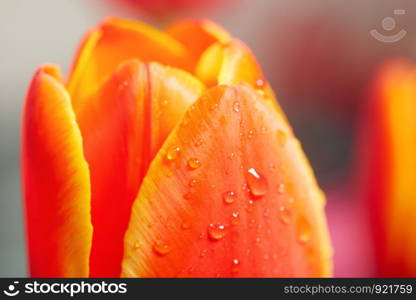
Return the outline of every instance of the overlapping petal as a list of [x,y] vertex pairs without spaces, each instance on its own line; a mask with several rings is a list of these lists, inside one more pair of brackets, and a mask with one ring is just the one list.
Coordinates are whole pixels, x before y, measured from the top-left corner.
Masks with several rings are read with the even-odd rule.
[[79,50],[70,75],[68,83],[68,89],[73,99],[76,111],[79,103],[83,103],[103,82],[120,63],[131,58],[136,58],[146,62],[153,61],[190,71],[192,66],[189,60],[189,53],[183,45],[169,35],[152,27],[142,23],[123,19],[113,18],[108,18],[96,28],[92,29],[86,37]]
[[214,23],[206,20],[178,22],[162,33],[144,24],[110,17],[88,34],[81,46],[65,87],[55,66],[44,66],[35,75],[26,102],[23,137],[23,171],[28,228],[28,241],[32,274],[36,276],[87,276],[98,277],[143,276],[328,276],[331,272],[331,251],[323,212],[324,200],[307,161],[256,60],[248,48]]
[[166,32],[186,46],[186,47],[196,63],[196,62],[205,50],[214,43],[218,42],[225,43],[229,42],[231,38],[230,34],[224,29],[215,23],[206,19],[201,20],[185,20],[174,23],[166,29]]
[[90,215],[90,184],[89,169],[84,157],[81,135],[72,110],[70,98],[61,81],[59,71],[56,66],[48,65],[40,68],[35,74],[27,95],[24,112],[23,127],[22,164],[27,233],[30,274],[35,277],[85,277],[89,275],[89,254],[91,246],[92,230]]
[[130,60],[121,65],[94,95],[86,101],[82,109],[78,111],[78,120],[84,140],[85,155],[91,169],[92,203],[92,220],[94,232],[91,254],[91,277],[119,276],[123,249],[123,237],[130,215],[130,209],[148,166],[164,140],[191,104],[202,94],[205,86],[187,72],[169,67],[164,67],[156,63],[143,63],[137,60]]

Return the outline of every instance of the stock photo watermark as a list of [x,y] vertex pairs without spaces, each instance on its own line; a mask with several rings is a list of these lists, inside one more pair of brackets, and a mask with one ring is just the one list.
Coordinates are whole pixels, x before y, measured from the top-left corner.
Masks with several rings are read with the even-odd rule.
[[34,281],[19,284],[19,281],[15,281],[7,286],[7,288],[3,290],[4,295],[12,297],[22,294],[28,295],[51,294],[67,295],[71,297],[80,294],[86,295],[103,294],[127,294],[127,283],[108,283],[104,281],[91,283],[83,281],[79,282],[40,282],[36,280]]
[[[403,29],[399,30],[397,33],[388,35],[381,33],[376,29],[371,29],[370,32],[371,36],[377,40],[384,43],[393,43],[397,42],[401,40],[407,35],[407,31]],[[386,33],[389,32],[394,32],[392,31],[396,29],[396,22],[395,18],[391,17],[386,17],[381,21],[381,25],[383,29]],[[395,16],[402,16],[406,14],[406,10],[404,9],[395,9],[393,12]]]

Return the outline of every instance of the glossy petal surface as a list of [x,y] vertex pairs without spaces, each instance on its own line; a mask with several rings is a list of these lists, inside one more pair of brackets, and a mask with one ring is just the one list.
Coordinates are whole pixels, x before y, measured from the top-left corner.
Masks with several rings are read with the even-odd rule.
[[84,158],[81,135],[72,110],[70,98],[60,80],[60,71],[54,66],[48,65],[40,68],[35,75],[27,95],[24,112],[23,131],[22,162],[25,205],[30,274],[35,277],[84,277],[89,275],[89,252],[91,247],[92,229],[90,218],[90,183],[88,166]]
[[[195,276],[203,277],[230,276],[242,277],[253,276],[265,277],[286,276],[327,276],[331,275],[330,248],[323,209],[324,200],[298,142],[294,137],[283,116],[275,110],[250,87],[241,85],[233,87],[220,86],[209,91],[189,109],[180,126],[176,127],[153,160],[134,204],[128,230],[126,234],[122,276],[156,277]],[[171,155],[177,148],[176,155]]]

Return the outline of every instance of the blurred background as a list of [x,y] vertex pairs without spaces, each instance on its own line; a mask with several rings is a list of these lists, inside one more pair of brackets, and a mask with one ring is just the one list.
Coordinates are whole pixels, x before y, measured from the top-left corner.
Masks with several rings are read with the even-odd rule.
[[[41,64],[47,62],[59,64],[66,74],[79,42],[86,30],[108,15],[134,18],[162,28],[176,19],[187,17],[208,17],[221,24],[234,35],[249,45],[261,64],[309,158],[328,200],[327,211],[335,252],[335,276],[374,276],[374,263],[366,218],[354,186],[354,158],[357,121],[375,71],[382,62],[389,58],[399,56],[416,59],[416,0],[379,0],[357,1],[329,0],[219,0],[212,1],[168,0],[39,0],[35,1],[17,0],[1,0],[0,5],[0,252],[0,276],[26,276],[26,266],[22,214],[19,161],[20,151],[20,129],[21,113],[26,90],[35,69]],[[405,29],[406,35],[392,44],[379,41],[369,33],[373,29],[385,36],[393,36]]]

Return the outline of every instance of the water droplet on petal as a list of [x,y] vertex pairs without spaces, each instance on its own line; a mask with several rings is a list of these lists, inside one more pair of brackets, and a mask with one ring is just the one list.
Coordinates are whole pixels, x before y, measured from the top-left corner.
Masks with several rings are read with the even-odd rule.
[[166,99],[165,98],[162,102],[162,105],[165,106],[170,102]]
[[200,167],[201,165],[201,163],[199,159],[195,158],[191,158],[188,162],[189,167],[192,169],[196,169]]
[[302,216],[298,218],[296,226],[297,226],[297,233],[298,241],[303,244],[308,242],[310,240],[311,234],[311,230],[310,225],[308,221],[305,217]]
[[289,224],[291,220],[292,215],[290,209],[288,207],[284,206],[280,206],[278,211],[279,219],[285,224]]
[[232,216],[231,224],[234,225],[238,225],[239,223],[239,212],[234,212],[230,215]]
[[237,101],[233,103],[233,108],[234,112],[237,112],[237,114],[240,110],[240,102]]
[[229,204],[233,203],[236,199],[236,195],[235,192],[231,191],[228,191],[223,194],[223,199],[224,203]]
[[208,227],[208,235],[210,239],[216,241],[220,240],[224,238],[226,234],[225,227],[224,225],[214,224],[210,224]]
[[200,255],[200,257],[205,257],[208,251],[206,249],[202,249],[204,250],[201,250]]
[[247,138],[250,139],[253,137],[254,133],[254,131],[253,130],[249,130],[248,133]]
[[233,273],[237,273],[240,271],[239,264],[240,266],[240,261],[237,259],[233,259],[232,264],[231,272]]
[[171,161],[177,159],[180,153],[181,149],[180,147],[174,146],[170,148],[169,148],[166,155],[167,160]]
[[189,186],[192,187],[196,186],[199,182],[199,180],[197,179],[191,179],[189,183]]
[[153,251],[157,254],[161,256],[165,256],[166,255],[171,251],[171,248],[168,244],[164,243],[160,242],[162,241],[157,241],[154,246],[153,249]]
[[260,78],[259,77],[256,81],[256,87],[259,88],[264,88],[266,83],[264,79]]
[[281,194],[283,194],[285,190],[285,185],[282,183],[278,185],[278,192]]
[[247,179],[248,185],[252,194],[255,196],[263,196],[265,195],[267,191],[268,185],[266,178],[259,173],[253,168],[250,168],[247,173]]

